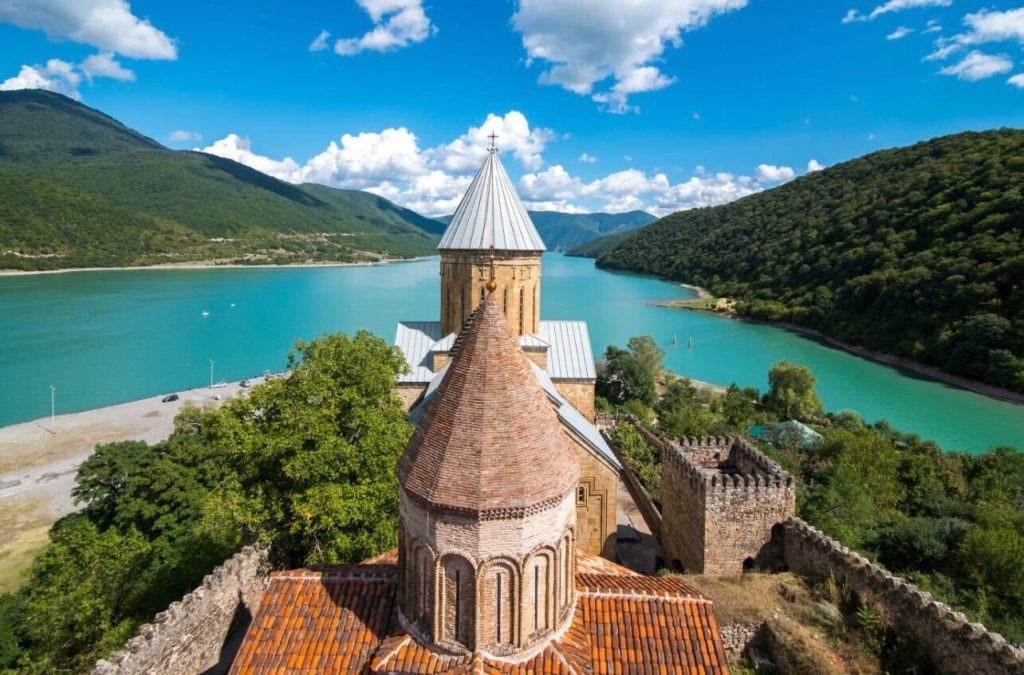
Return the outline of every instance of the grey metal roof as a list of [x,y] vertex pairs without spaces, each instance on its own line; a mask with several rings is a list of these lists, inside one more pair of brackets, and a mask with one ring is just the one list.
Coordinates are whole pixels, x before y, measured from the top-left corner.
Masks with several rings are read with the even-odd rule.
[[539,337],[550,344],[547,360],[547,370],[553,380],[572,379],[589,380],[596,379],[596,370],[587,323],[583,321],[540,321]]
[[560,394],[551,379],[545,371],[537,365],[531,363],[539,382],[551,400],[558,404],[558,415],[561,421],[574,431],[590,446],[616,469],[622,469],[621,464],[596,427]]
[[513,251],[545,251],[545,245],[520,200],[507,173],[498,158],[498,152],[491,150],[455,212],[438,245],[439,250],[487,250],[491,249]]
[[402,352],[411,370],[410,374],[400,375],[397,379],[398,384],[409,383],[421,383],[430,382],[435,375],[431,369],[432,361],[431,348],[441,337],[441,329],[440,322],[415,321],[400,321],[397,325],[394,343]]
[[525,349],[546,349],[550,347],[550,344],[535,334],[527,334],[520,336],[520,345]]
[[458,335],[454,332],[452,332],[445,336],[433,344],[430,349],[431,352],[446,352],[451,351]]

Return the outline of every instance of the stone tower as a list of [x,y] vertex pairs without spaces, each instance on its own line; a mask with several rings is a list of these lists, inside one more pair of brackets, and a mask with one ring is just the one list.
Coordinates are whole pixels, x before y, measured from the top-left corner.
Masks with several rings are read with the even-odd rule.
[[539,333],[540,306],[541,255],[545,246],[515,191],[493,145],[486,160],[471,184],[438,245],[441,258],[441,335],[459,332],[472,313],[485,300],[487,282],[494,279],[498,300],[511,327],[519,335]]
[[549,640],[572,620],[575,596],[576,493],[580,475],[578,459],[504,313],[500,291],[493,286],[460,335],[446,374],[426,407],[397,468],[400,487],[399,563],[401,615],[407,629],[421,641],[448,653],[484,652],[497,656],[519,655]]

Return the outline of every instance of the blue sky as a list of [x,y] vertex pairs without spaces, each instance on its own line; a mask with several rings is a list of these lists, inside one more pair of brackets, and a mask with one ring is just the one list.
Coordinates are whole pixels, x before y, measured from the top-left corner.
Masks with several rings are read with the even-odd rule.
[[877,150],[968,129],[1024,126],[1024,3],[975,0],[715,0],[509,0],[499,1],[345,0],[299,3],[240,1],[210,3],[107,0],[0,0],[0,88],[40,86],[68,93],[174,148],[200,148],[237,159],[278,177],[374,191],[427,214],[450,213],[482,158],[486,133],[495,130],[506,166],[530,206],[566,210],[618,210],[645,208],[657,213],[727,201],[807,172],[811,159],[825,166]]

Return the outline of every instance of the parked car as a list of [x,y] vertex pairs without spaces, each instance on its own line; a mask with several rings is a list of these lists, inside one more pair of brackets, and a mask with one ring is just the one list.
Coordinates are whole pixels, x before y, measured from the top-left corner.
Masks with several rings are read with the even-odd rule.
[[247,388],[251,386],[251,381],[248,379],[244,379],[239,383],[242,388]]
[[180,400],[178,394],[169,394],[171,395],[164,396],[160,401],[166,403]]

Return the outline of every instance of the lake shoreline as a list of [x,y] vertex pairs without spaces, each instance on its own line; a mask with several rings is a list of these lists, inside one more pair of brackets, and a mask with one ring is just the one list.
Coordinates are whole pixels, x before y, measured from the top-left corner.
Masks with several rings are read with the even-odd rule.
[[[721,317],[753,324],[765,325],[790,331],[815,340],[826,345],[868,360],[893,367],[1002,402],[1024,407],[1024,395],[1007,389],[969,378],[949,373],[933,366],[929,366],[916,361],[856,345],[827,335],[820,331],[788,322],[778,322],[764,321],[738,315],[734,313],[726,313],[696,306],[688,306],[677,301],[668,301],[653,304],[660,307],[701,312]],[[713,297],[707,290],[693,285],[673,282],[698,294],[694,301]]]
[[205,270],[216,269],[319,268],[356,267],[419,261],[434,256],[420,256],[411,258],[382,258],[376,261],[292,263],[279,264],[267,263],[252,264],[220,263],[213,260],[176,263],[159,263],[151,265],[99,267],[65,268],[49,270],[26,270],[0,269],[0,277],[11,276],[24,276],[86,272],[123,271],[164,270]]

